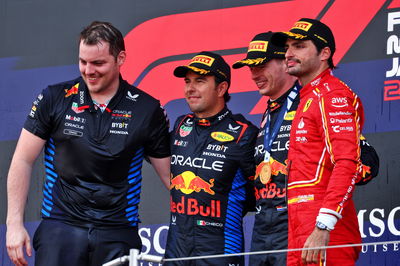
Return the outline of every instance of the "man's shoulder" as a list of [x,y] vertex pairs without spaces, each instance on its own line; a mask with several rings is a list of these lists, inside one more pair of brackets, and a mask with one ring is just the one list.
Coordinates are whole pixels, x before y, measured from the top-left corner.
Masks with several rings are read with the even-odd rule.
[[[194,125],[194,118],[193,114],[185,114],[187,115],[182,115],[177,118],[174,123],[173,126],[171,133],[173,135],[187,136],[192,130]],[[180,128],[180,130],[177,129]]]
[[79,84],[83,81],[80,77],[74,79],[57,83],[48,85],[43,91],[43,92],[47,97],[54,98],[60,98],[58,97],[64,98],[68,98],[68,97],[78,93]]
[[250,121],[246,119],[243,115],[239,113],[240,114],[233,114],[231,115],[231,119],[236,123],[241,125],[245,125],[250,128],[258,130],[258,128]]
[[319,87],[320,93],[323,94],[330,94],[343,93],[350,92],[348,93],[353,93],[350,87],[343,81],[337,77],[332,75],[329,75],[326,79],[322,81]]
[[75,86],[79,87],[79,85],[76,85],[83,82],[83,80],[81,77],[77,77],[77,78],[66,81],[64,81],[52,84],[51,84],[47,87],[50,88],[53,90],[59,90],[71,88]]
[[231,114],[229,121],[228,130],[232,130],[236,129],[236,130],[240,129],[240,138],[242,138],[242,136],[246,135],[252,139],[256,137],[258,133],[259,129],[253,123],[248,120],[241,114]]
[[184,123],[188,125],[189,126],[193,126],[194,116],[193,114],[183,114],[176,118],[174,125],[177,126],[180,124]]
[[149,104],[157,106],[160,104],[159,100],[158,100],[149,94],[133,85],[131,85],[124,80],[123,81],[123,87],[126,92],[126,98],[130,100],[144,103],[147,105]]

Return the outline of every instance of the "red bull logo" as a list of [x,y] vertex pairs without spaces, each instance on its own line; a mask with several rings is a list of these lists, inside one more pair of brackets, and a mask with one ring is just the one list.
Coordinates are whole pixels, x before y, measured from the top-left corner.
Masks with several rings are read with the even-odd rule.
[[[287,170],[286,163],[287,165],[287,160],[285,160],[285,164],[283,164],[276,160],[271,157],[270,160],[271,174],[272,176],[276,176],[279,174],[287,175]],[[263,167],[263,166],[267,163],[263,161],[257,166],[256,171],[254,178],[254,180],[255,180],[260,177],[260,174]]]
[[173,201],[172,197],[170,197],[170,211],[173,213],[185,214],[190,215],[200,215],[204,217],[221,217],[221,202],[218,200],[211,200],[209,206],[200,204],[197,199],[189,198],[184,197],[186,196],[181,196],[181,200],[178,202]]
[[67,90],[65,90],[66,94],[64,97],[66,98],[74,94],[78,94],[78,91],[79,83],[75,84],[71,89]]
[[174,188],[177,190],[179,190],[183,193],[188,195],[192,193],[193,192],[199,192],[202,190],[207,193],[213,195],[216,193],[211,189],[214,185],[214,179],[210,179],[209,183],[198,176],[196,176],[193,172],[189,171],[186,171],[181,174],[171,179],[170,191]]
[[276,197],[278,198],[282,198],[286,196],[286,188],[278,188],[276,184],[277,183],[270,182],[272,183],[266,184],[266,186],[264,188],[258,189],[255,187],[255,194],[256,200],[263,199],[271,199]]
[[111,116],[116,117],[127,118],[131,118],[131,114],[126,114],[112,113]]
[[363,165],[362,166],[362,177],[364,177],[368,174],[371,174],[371,168],[369,166]]
[[356,181],[358,182],[363,181],[363,182],[367,182],[368,180],[372,179],[371,170],[371,168],[369,166],[362,164],[360,169],[359,171],[361,175],[361,180]]
[[207,119],[201,119],[198,121],[198,125],[205,126],[210,126],[211,124],[209,120]]

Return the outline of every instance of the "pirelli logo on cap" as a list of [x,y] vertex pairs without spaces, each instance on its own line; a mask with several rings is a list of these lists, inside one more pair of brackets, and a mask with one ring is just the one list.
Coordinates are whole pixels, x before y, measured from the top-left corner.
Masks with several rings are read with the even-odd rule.
[[189,65],[190,65],[194,63],[199,63],[209,66],[210,68],[215,60],[214,58],[208,56],[202,55],[198,55],[200,56],[196,56],[191,60]]
[[267,52],[266,51],[268,47],[268,41],[251,41],[249,45],[248,52],[258,51],[265,52]]
[[311,27],[313,24],[309,22],[301,21],[299,21],[295,23],[292,29],[299,29],[304,31],[308,31]]

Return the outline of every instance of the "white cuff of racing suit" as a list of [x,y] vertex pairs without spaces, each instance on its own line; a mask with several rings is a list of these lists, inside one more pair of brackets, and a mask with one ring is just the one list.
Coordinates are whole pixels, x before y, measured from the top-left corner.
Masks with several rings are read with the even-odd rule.
[[329,230],[333,230],[338,220],[342,218],[342,216],[338,213],[329,209],[323,208],[321,208],[317,217],[316,221],[319,222],[324,223],[322,224],[326,225]]

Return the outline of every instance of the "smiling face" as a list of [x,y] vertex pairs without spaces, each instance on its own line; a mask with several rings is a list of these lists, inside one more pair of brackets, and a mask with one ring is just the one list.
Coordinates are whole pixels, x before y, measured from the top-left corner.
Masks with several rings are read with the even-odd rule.
[[251,66],[250,69],[252,79],[256,84],[259,90],[259,93],[264,96],[268,96],[274,100],[278,98],[286,92],[293,84],[295,79],[291,77],[287,74],[286,69],[285,61],[282,59],[272,59],[264,64],[257,66]]
[[227,88],[227,82],[225,81],[217,85],[215,81],[215,77],[211,75],[200,75],[192,71],[188,71],[184,79],[185,81],[185,90],[184,88],[185,97],[190,109],[196,116],[200,118],[204,118],[212,116],[216,114],[222,110],[225,106],[225,102],[223,96]]
[[110,52],[108,42],[100,42],[94,45],[88,45],[81,41],[79,48],[79,67],[82,77],[85,82],[92,97],[95,95],[103,95],[114,94],[118,88],[119,84],[119,79],[120,67],[124,62],[126,55],[124,51],[121,51],[116,59]]

